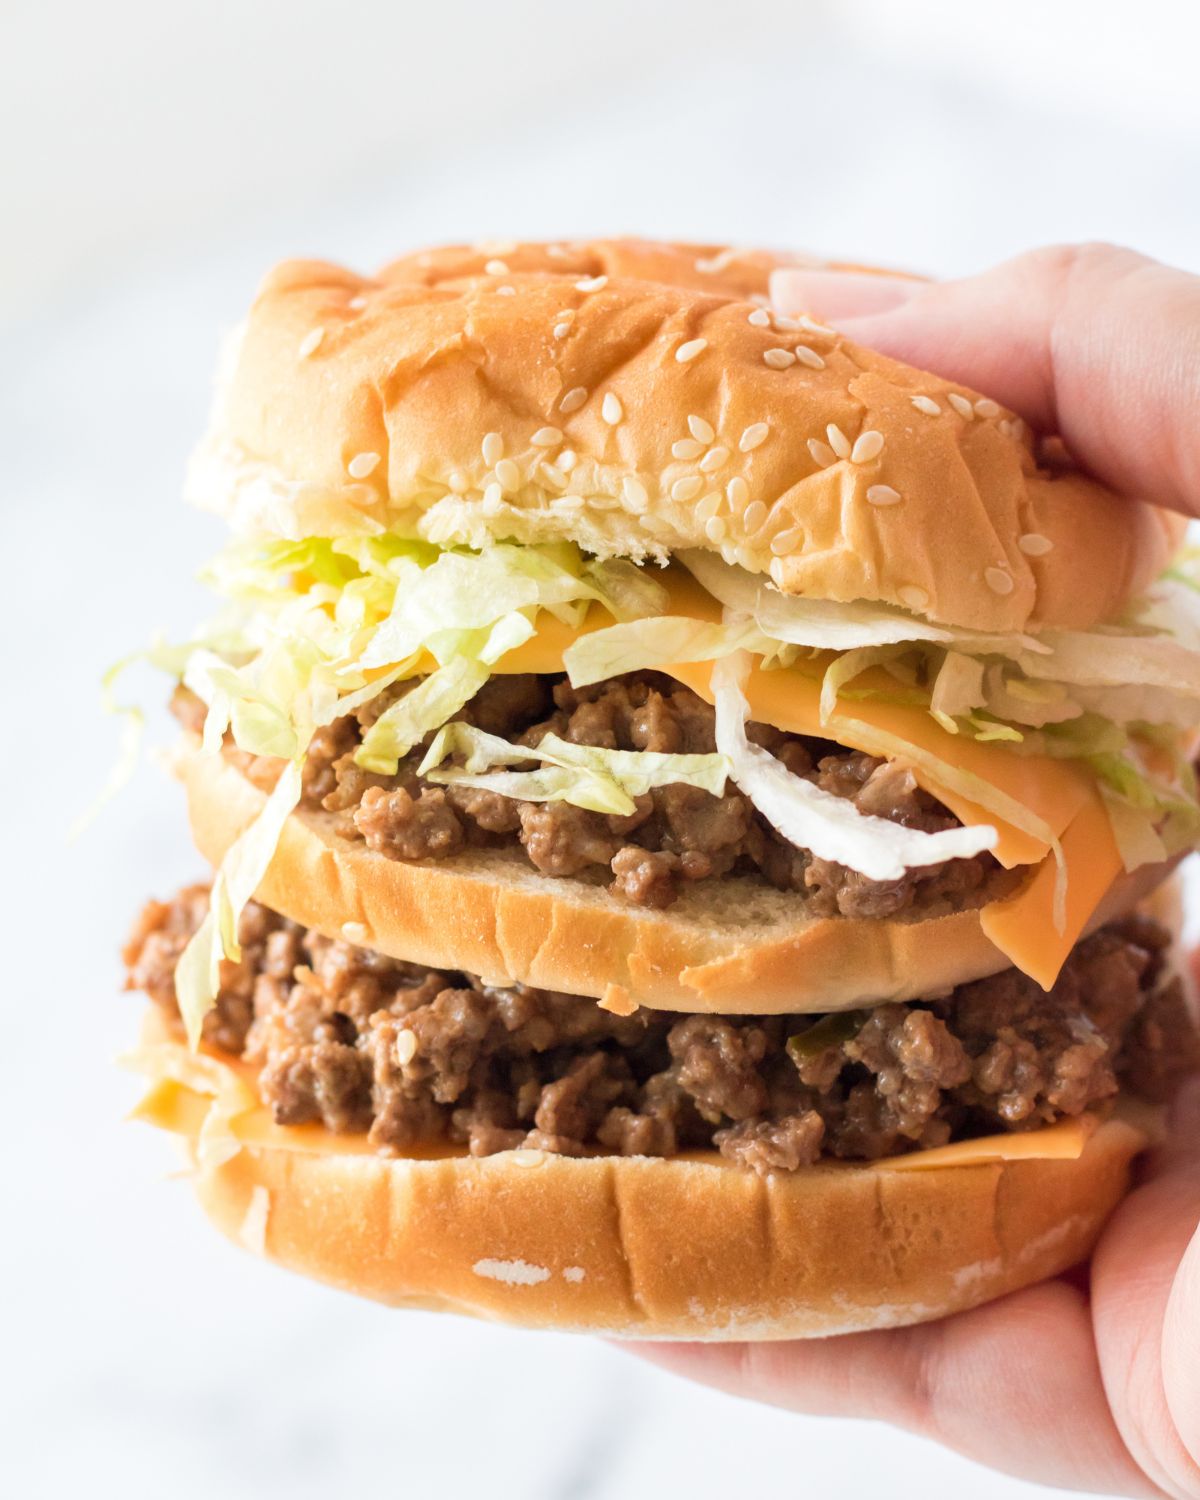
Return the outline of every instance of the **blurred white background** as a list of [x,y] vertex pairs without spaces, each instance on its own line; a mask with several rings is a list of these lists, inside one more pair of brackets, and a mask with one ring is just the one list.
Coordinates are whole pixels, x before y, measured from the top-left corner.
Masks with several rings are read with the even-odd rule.
[[794,1418],[680,1386],[601,1344],[383,1311],[292,1280],[225,1246],[199,1219],[167,1142],[121,1119],[137,1090],[109,1061],[134,1035],[139,1003],[118,993],[117,943],[140,900],[197,873],[176,791],[150,766],[77,848],[64,851],[63,830],[106,775],[117,733],[98,713],[95,683],[103,667],[159,627],[180,634],[206,607],[190,572],[219,541],[215,524],[177,506],[182,463],[203,422],[215,345],[273,258],[314,253],[368,266],[420,241],[624,231],[789,245],[954,274],[1036,242],[1106,236],[1200,270],[1200,93],[1194,85],[1200,9],[1189,3],[886,1],[578,4],[280,0],[4,0],[0,8],[0,125],[4,234],[0,238],[0,497],[3,545],[5,990],[0,1489],[13,1496],[302,1500],[336,1491],[581,1500],[765,1492],[818,1497],[1044,1495],[881,1426]]

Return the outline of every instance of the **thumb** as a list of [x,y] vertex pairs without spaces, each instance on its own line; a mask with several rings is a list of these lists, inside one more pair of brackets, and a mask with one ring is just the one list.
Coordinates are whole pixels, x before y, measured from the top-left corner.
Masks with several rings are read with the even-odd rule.
[[833,322],[857,342],[978,389],[1022,414],[1036,430],[1060,434],[1076,461],[1117,491],[1192,514],[1200,514],[1200,428],[1194,418],[1200,403],[1200,278],[1106,244],[1036,250],[973,278],[945,283],[924,283],[877,276],[784,269],[772,277],[772,294],[784,312],[806,312]]

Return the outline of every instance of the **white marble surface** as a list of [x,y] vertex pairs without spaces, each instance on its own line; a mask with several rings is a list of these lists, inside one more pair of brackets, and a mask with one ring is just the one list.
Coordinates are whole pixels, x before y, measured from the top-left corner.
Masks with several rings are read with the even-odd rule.
[[273,1272],[214,1237],[191,1202],[167,1142],[121,1119],[137,1090],[109,1061],[134,1035],[138,1002],[118,995],[117,940],[141,899],[196,873],[176,791],[151,767],[80,845],[64,853],[61,832],[110,764],[116,733],[95,709],[99,670],[158,626],[182,632],[205,606],[189,572],[217,542],[213,524],[176,506],[182,461],[202,422],[217,330],[237,316],[259,271],[277,254],[311,251],[368,263],[422,239],[617,228],[797,244],[953,272],[1033,241],[1106,235],[1200,268],[1194,189],[1199,108],[1185,62],[1200,34],[1190,6],[1010,5],[995,14],[942,4],[636,6],[460,5],[175,4],[6,5],[0,18],[0,125],[7,145],[0,410],[6,811],[1,881],[10,942],[4,965],[4,1232],[0,1237],[0,1491],[15,1496],[302,1500],[336,1491],[568,1500],[769,1492],[815,1497],[1044,1494],[877,1425],[800,1419],[685,1387],[601,1344],[379,1310]]

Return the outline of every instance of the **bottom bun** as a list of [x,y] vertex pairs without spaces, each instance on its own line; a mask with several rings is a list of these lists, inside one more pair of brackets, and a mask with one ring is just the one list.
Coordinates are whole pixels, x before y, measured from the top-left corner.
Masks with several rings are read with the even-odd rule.
[[[478,1159],[452,1150],[397,1160],[370,1152],[363,1137],[335,1137],[317,1126],[277,1127],[262,1108],[246,1073],[166,1040],[156,1018],[132,1063],[155,1080],[137,1115],[189,1138],[197,1193],[210,1218],[228,1237],[293,1271],[391,1305],[447,1310],[516,1324],[648,1339],[756,1340],[814,1336],[916,1323],[974,1306],[1066,1269],[1088,1254],[1105,1220],[1128,1188],[1131,1160],[1147,1141],[1146,1131],[1123,1117],[1088,1129],[1069,1123],[1077,1153],[938,1164],[945,1152],[869,1164],[827,1163],[764,1178],[709,1153],[672,1158],[564,1157],[523,1149]],[[1053,1130],[1010,1140],[1046,1152]]]

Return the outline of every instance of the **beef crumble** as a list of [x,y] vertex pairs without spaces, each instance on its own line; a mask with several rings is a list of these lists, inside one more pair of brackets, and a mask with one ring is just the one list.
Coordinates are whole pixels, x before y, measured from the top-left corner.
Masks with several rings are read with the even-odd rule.
[[[313,736],[304,772],[304,804],[337,814],[339,831],[391,860],[441,859],[471,847],[521,847],[533,866],[551,877],[610,878],[610,890],[636,905],[665,908],[692,882],[732,873],[753,876],[800,897],[814,916],[887,919],[918,907],[923,911],[972,909],[1013,890],[1021,873],[1003,870],[988,853],[911,870],[897,880],[877,881],[792,845],[779,834],[731,782],[721,796],[679,783],[652,789],[628,816],[605,815],[564,803],[521,802],[488,790],[432,784],[417,774],[422,748],[401,761],[394,777],[363,771],[353,759],[364,732],[408,685],[400,685]],[[491,678],[457,717],[488,732],[533,747],[550,731],[570,742],[607,748],[672,753],[714,752],[714,710],[689,688],[646,671],[575,690],[564,677],[502,675]],[[791,771],[870,814],[930,833],[958,826],[954,815],[917,785],[910,769],[830,742],[784,733],[763,724],[750,724],[749,737],[782,760]],[[203,726],[204,705],[183,689],[175,696],[176,713],[194,730]],[[240,757],[244,768],[256,773],[250,757]]]
[[[1115,922],[1078,944],[1049,995],[1015,969],[958,988],[945,998],[827,1016],[736,1017],[641,1010],[628,1017],[609,1014],[591,1000],[519,986],[497,989],[469,976],[399,962],[316,934],[252,902],[241,919],[242,961],[222,964],[219,1000],[203,1025],[205,1042],[256,1067],[261,1095],[280,1125],[319,1121],[334,1132],[364,1132],[383,1153],[444,1140],[482,1156],[523,1145],[566,1155],[666,1155],[706,1147],[759,1172],[794,1170],[823,1156],[868,1160],[996,1131],[1032,1128],[1103,1105],[1122,1087],[1160,1101],[1200,1059],[1179,982],[1165,974],[1166,931],[1139,915]],[[207,908],[207,888],[197,885],[145,908],[127,945],[128,987],[143,989],[173,1018],[175,962]]]

